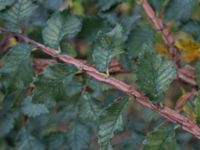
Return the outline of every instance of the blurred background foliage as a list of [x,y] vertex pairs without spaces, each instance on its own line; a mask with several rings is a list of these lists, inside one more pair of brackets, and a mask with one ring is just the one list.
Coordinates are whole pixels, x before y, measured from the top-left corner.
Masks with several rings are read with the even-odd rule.
[[[36,150],[48,149],[53,150],[95,150],[100,148],[104,150],[126,150],[151,149],[151,140],[157,141],[156,137],[161,138],[164,142],[158,145],[164,149],[196,150],[200,149],[200,142],[190,134],[178,129],[173,133],[174,125],[164,126],[160,124],[165,120],[155,113],[140,106],[122,93],[85,75],[77,73],[79,70],[70,65],[56,63],[49,66],[42,72],[35,69],[31,60],[36,58],[45,59],[52,59],[40,51],[27,44],[20,44],[20,40],[10,34],[5,36],[1,33],[0,52],[1,61],[0,78],[0,150],[25,150],[29,149]],[[68,54],[78,59],[87,60],[95,65],[101,72],[106,72],[112,59],[116,58],[127,71],[126,73],[116,73],[111,75],[131,85],[138,85],[142,91],[153,99],[163,100],[164,105],[174,108],[177,102],[184,96],[186,92],[191,90],[190,86],[179,81],[173,81],[175,72],[171,64],[165,62],[171,59],[168,47],[164,44],[160,31],[155,30],[152,23],[137,1],[133,0],[0,0],[0,26],[23,34],[37,41],[55,49],[62,54]],[[148,0],[157,15],[170,30],[181,55],[181,66],[188,64],[195,66],[200,57],[200,2],[196,0]],[[162,66],[168,67],[168,71],[155,76],[161,76],[170,73],[164,86],[159,84],[152,90],[152,84],[143,83],[144,75],[148,74],[150,79],[155,74],[150,74],[150,65],[154,64],[154,60]],[[184,107],[183,114],[195,122],[196,118],[194,101],[190,100]],[[31,94],[27,94],[28,85],[35,87]],[[138,65],[141,60],[143,64]],[[170,132],[169,137],[165,135]],[[172,147],[164,147],[167,145]]]

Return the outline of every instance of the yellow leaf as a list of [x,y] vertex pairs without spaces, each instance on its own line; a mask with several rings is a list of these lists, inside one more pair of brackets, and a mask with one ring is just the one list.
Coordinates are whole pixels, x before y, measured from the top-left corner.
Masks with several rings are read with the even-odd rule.
[[197,42],[190,39],[177,39],[179,40],[175,40],[175,44],[177,48],[178,48],[181,53],[183,58],[187,63],[198,60],[199,58],[200,60],[200,43]]
[[81,2],[78,0],[71,0],[70,3],[70,7],[73,13],[77,15],[84,15],[84,7],[83,7]]
[[17,43],[17,41],[14,37],[10,37],[12,38],[9,38],[8,45],[10,47],[14,47]]
[[155,45],[155,50],[166,58],[170,58],[170,54],[168,50],[164,44],[162,43],[157,42]]

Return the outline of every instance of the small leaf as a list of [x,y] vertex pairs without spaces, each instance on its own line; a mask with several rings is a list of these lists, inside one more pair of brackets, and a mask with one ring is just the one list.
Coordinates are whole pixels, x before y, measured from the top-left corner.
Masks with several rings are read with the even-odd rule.
[[45,149],[41,142],[40,143],[39,138],[37,138],[30,134],[29,130],[28,132],[27,129],[24,127],[23,127],[18,134],[17,139],[17,144],[16,149],[19,150],[43,150]]
[[141,58],[136,70],[137,83],[142,91],[153,101],[158,102],[162,100],[163,96],[163,92],[165,92],[170,84],[173,80],[174,79],[176,74],[175,69],[170,61],[166,61],[159,55],[154,54],[156,53],[150,52],[146,52]]
[[67,149],[74,150],[80,150],[87,149],[90,139],[90,136],[88,127],[81,123],[77,122],[73,123],[75,124],[72,124],[67,135],[68,143],[67,141],[66,146],[69,148]]
[[196,2],[196,0],[170,0],[168,3],[168,5],[166,7],[164,15],[165,13],[165,19],[169,20],[173,19],[174,20],[179,20],[183,21],[187,20],[191,17],[193,8],[195,6]]
[[31,97],[27,97],[22,104],[22,108],[21,109],[23,113],[24,114],[28,116],[29,117],[35,117],[39,115],[48,113],[49,112],[45,105],[43,104],[36,103],[38,104],[32,103],[32,99]]
[[98,142],[100,146],[100,149],[103,150],[111,149],[112,146],[111,145],[110,141],[113,137],[116,132],[118,131],[122,131],[124,126],[124,120],[123,116],[125,112],[124,111],[127,105],[127,99],[122,99],[122,102],[118,103],[115,102],[113,103],[104,110],[101,115],[99,121],[99,127],[98,138]]
[[36,9],[38,7],[34,4],[33,4],[31,0],[17,0],[15,4],[3,14],[4,18],[7,22],[7,28],[13,31],[14,31],[18,32],[20,28],[21,22],[22,21],[26,18],[31,16]]
[[149,50],[153,49],[154,32],[153,29],[147,26],[136,26],[131,32],[128,38],[127,45],[129,55],[133,58],[135,58],[139,56],[144,53],[144,50],[145,52],[147,45]]
[[44,42],[49,46],[53,48],[58,48],[60,41],[62,40],[64,36],[71,37],[75,36],[80,30],[81,28],[81,20],[77,17],[71,15],[66,11],[62,11],[64,12],[58,12],[54,13],[51,17],[47,22],[47,24],[42,33]]
[[105,34],[101,33],[99,33],[99,38],[98,38],[92,43],[91,48],[91,61],[95,63],[97,68],[101,71],[105,73],[112,58],[123,52],[123,45],[125,41],[126,37],[123,34],[123,30],[122,26],[118,24],[114,29],[109,32]]
[[23,90],[27,88],[30,83],[32,82],[33,76],[32,64],[31,53],[32,46],[25,44],[19,44],[14,47],[3,57],[3,65],[1,69],[0,70],[1,88],[5,88],[8,92],[10,92],[17,89]]
[[12,5],[14,2],[14,0],[0,0],[0,11],[4,9],[8,6]]
[[0,117],[0,137],[3,136],[4,136],[8,133],[9,133],[12,128],[14,127],[15,119],[18,115],[18,113],[16,112],[6,113],[5,115],[5,112],[1,112]]
[[68,93],[70,88],[74,88],[70,86],[69,85],[73,79],[74,76],[77,71],[77,70],[74,66],[65,64],[61,64],[57,63],[49,66],[45,69],[43,73],[38,76],[35,82],[35,87],[33,93],[33,100],[36,101],[42,102],[47,101],[52,101],[67,100],[67,97],[72,93]]
[[161,125],[151,132],[148,133],[146,138],[143,142],[144,148],[143,146],[143,150],[176,150],[176,144],[175,131],[173,125],[168,125],[162,124],[164,125]]

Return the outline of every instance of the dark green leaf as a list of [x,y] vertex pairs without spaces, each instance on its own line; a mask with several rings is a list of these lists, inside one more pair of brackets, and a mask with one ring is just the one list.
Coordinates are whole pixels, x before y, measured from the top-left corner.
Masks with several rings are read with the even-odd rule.
[[29,117],[35,117],[39,115],[48,113],[49,112],[45,105],[43,104],[36,103],[32,103],[32,96],[31,98],[30,96],[26,98],[22,104],[22,105],[21,109],[23,114],[27,115]]
[[79,110],[79,114],[80,118],[84,120],[88,120],[97,121],[101,111],[100,106],[100,102],[97,102],[97,100],[93,98],[87,93],[85,93],[85,94],[81,96]]
[[51,17],[47,22],[47,24],[42,33],[44,42],[49,46],[54,48],[58,48],[60,42],[64,36],[71,37],[75,36],[81,29],[81,21],[78,17],[70,15],[69,12],[65,11],[61,12],[57,12],[51,16]]
[[193,35],[196,40],[200,41],[200,21],[198,20],[192,20],[186,23],[181,26],[181,30],[189,33]]
[[21,129],[18,135],[17,140],[17,145],[16,149],[19,150],[43,150],[45,149],[41,142],[35,137],[28,132],[30,131],[27,131],[27,130],[25,127]]
[[127,104],[127,99],[121,99],[119,103],[115,102],[113,103],[104,110],[101,115],[99,120],[99,124],[98,141],[101,150],[107,150],[112,148],[110,141],[114,136],[115,133],[119,131],[122,131],[124,126],[124,115]]
[[129,35],[132,30],[133,29],[134,29],[136,22],[142,17],[140,15],[136,14],[137,15],[129,16],[123,16],[121,22],[123,28],[127,36],[128,35]]
[[16,112],[10,112],[5,114],[5,112],[2,113],[1,111],[0,118],[0,137],[3,136],[4,136],[8,133],[9,133],[12,128],[14,127],[15,119],[18,115],[18,113]]
[[49,135],[48,136],[46,140],[46,142],[48,146],[48,150],[57,150],[61,149],[64,145],[66,141],[66,134],[61,132],[55,132],[57,133],[53,133]]
[[143,142],[144,148],[143,146],[143,150],[176,150],[176,144],[175,131],[173,126],[171,125],[167,125],[165,124],[160,126],[153,131],[148,133],[146,138]]
[[33,79],[33,74],[32,65],[31,52],[32,48],[30,45],[22,44],[18,44],[18,45],[11,49],[10,50],[3,58],[3,65],[1,69],[0,70],[1,88],[4,88],[10,92],[14,90],[20,89],[21,90],[26,89]]
[[173,19],[174,20],[179,20],[183,21],[187,20],[191,17],[193,9],[194,5],[195,7],[196,1],[197,0],[170,0],[167,5],[164,13],[165,15],[165,19],[169,20]]
[[18,31],[16,32],[20,31],[20,26],[22,21],[26,18],[31,16],[35,10],[37,8],[35,4],[33,4],[31,0],[17,0],[15,4],[9,9],[4,13],[4,17],[7,22],[7,28],[8,28],[13,31]]
[[90,136],[88,127],[81,123],[77,122],[73,123],[75,124],[72,124],[67,135],[68,142],[66,144],[66,148],[67,146],[69,150],[80,150],[87,149],[87,148],[89,144]]
[[159,55],[154,54],[156,53],[151,52],[147,52],[142,56],[138,65],[136,69],[137,83],[142,91],[153,101],[157,101],[155,102],[161,101],[163,96],[163,92],[165,92],[172,81],[175,77],[176,73],[172,63],[170,61],[166,61]]
[[77,70],[74,66],[65,64],[60,64],[59,63],[51,65],[47,68],[46,68],[44,72],[38,76],[35,82],[35,88],[33,92],[33,97],[34,101],[38,101],[42,102],[46,101],[50,101],[55,100],[53,101],[63,100],[67,100],[67,97],[72,93],[68,93],[70,88],[74,88],[69,85],[73,79],[74,76],[77,71]]
[[[88,40],[86,41],[91,42],[93,41],[97,38],[97,34],[100,30],[104,29],[106,25],[105,24],[104,20],[100,18],[95,16],[96,17],[87,17],[83,19],[82,25],[82,29],[79,35],[80,38],[84,40]],[[91,34],[88,34],[89,33]]]
[[164,0],[149,0],[149,2],[155,11],[159,11],[161,8],[162,4]]
[[146,49],[147,46],[149,50],[153,49],[154,32],[153,29],[147,26],[136,26],[131,32],[128,39],[127,44],[128,52],[130,56],[134,58],[139,56],[139,55],[143,54]]
[[108,0],[110,1],[104,0],[98,0],[98,5],[100,6],[102,11],[105,11],[109,9],[114,5],[122,1],[123,0]]
[[123,52],[123,45],[126,38],[123,33],[123,29],[121,25],[118,24],[113,30],[105,34],[102,33],[100,34],[98,39],[94,41],[91,47],[91,54],[90,58],[96,65],[96,66],[100,71],[105,72],[106,72],[107,69],[110,62],[112,58]]

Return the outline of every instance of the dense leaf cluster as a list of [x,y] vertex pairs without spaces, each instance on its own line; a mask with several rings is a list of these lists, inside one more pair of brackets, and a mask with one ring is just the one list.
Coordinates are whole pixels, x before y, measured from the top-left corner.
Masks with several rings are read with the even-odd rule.
[[[94,150],[98,147],[102,150],[131,150],[136,149],[155,150],[182,149],[186,146],[192,149],[200,149],[199,142],[194,140],[190,134],[179,131],[174,125],[167,123],[158,115],[133,103],[129,97],[111,87],[86,76],[82,68],[76,68],[72,65],[64,64],[56,60],[42,70],[37,70],[33,62],[39,58],[43,60],[52,59],[34,46],[24,43],[23,39],[7,34],[1,34],[0,51],[1,62],[0,75],[0,149],[19,150],[56,150],[60,149],[73,150]],[[174,107],[178,98],[182,95],[181,90],[190,90],[190,87],[180,83],[178,88],[171,86],[176,77],[176,70],[170,58],[164,56],[155,49],[155,44],[162,41],[160,31],[156,31],[140,6],[133,0],[36,0],[0,0],[0,27],[6,28],[12,31],[21,33],[47,46],[55,49],[57,53],[70,55],[76,58],[88,61],[108,77],[109,67],[113,60],[117,60],[129,74],[120,74],[115,77],[136,86],[156,104],[164,103],[170,107]],[[171,27],[172,31],[188,33],[195,40],[200,41],[200,9],[197,4],[197,0],[148,0],[157,15],[161,16],[165,24]],[[200,98],[199,93],[195,100],[187,104],[196,116],[196,122],[200,124]],[[198,86],[200,86],[200,63],[194,63],[196,69]],[[166,93],[170,93],[167,89],[174,90],[169,98]],[[181,59],[181,65],[185,66],[185,62]],[[191,112],[184,112],[189,116]]]

